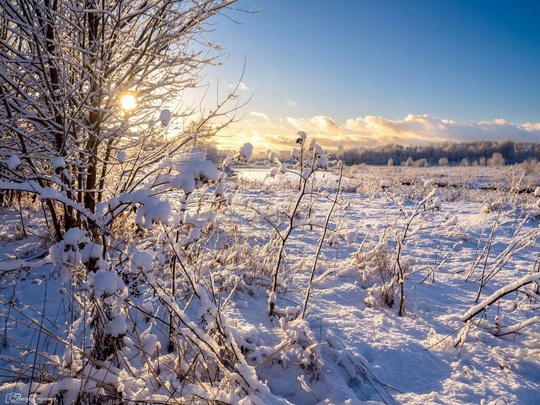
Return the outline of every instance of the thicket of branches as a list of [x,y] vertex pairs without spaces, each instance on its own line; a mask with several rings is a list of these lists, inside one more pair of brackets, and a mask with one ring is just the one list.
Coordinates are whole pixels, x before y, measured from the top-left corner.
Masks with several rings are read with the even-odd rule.
[[[183,91],[200,85],[202,68],[220,62],[215,46],[205,39],[205,33],[216,15],[235,4],[235,0],[78,1],[6,0],[0,5],[0,190],[24,199],[26,208],[40,204],[53,240],[41,270],[46,282],[59,286],[69,305],[58,326],[44,324],[52,318],[46,296],[37,321],[28,315],[28,309],[2,296],[2,308],[15,308],[1,314],[6,326],[22,323],[38,337],[28,345],[14,341],[6,331],[2,337],[2,358],[9,359],[8,393],[22,393],[29,397],[42,393],[60,403],[102,403],[108,398],[118,404],[128,397],[148,400],[152,403],[169,402],[171,398],[239,403],[247,397],[265,397],[269,392],[246,362],[211,292],[214,283],[202,269],[201,239],[211,232],[215,219],[214,211],[223,203],[222,173],[195,146],[199,138],[210,135],[235,118],[231,115],[238,107],[233,89],[211,110],[201,111],[182,102]],[[17,289],[22,270],[21,265],[4,268],[0,274],[3,283]],[[56,353],[45,366],[38,358],[38,353]],[[131,95],[131,106],[122,108],[122,99]],[[33,360],[18,355],[19,350],[35,355]],[[219,116],[219,125],[212,127],[208,122]]]
[[[116,193],[136,188],[144,169],[179,150],[213,117],[228,113],[224,108],[227,97],[212,111],[201,114],[195,108],[180,104],[182,91],[200,85],[202,67],[219,63],[219,55],[203,35],[208,28],[207,20],[233,4],[234,0],[184,1],[175,0],[129,1],[71,0],[67,1],[7,0],[0,5],[0,104],[1,138],[0,189],[13,188],[12,183],[20,183],[19,189],[35,192],[44,188],[50,189],[47,198],[40,193],[47,206],[56,239],[60,240],[64,231],[75,226],[90,230],[93,239],[99,239],[103,232],[103,224],[97,224],[94,217],[100,204]],[[190,118],[196,122],[186,130],[174,131],[179,136],[165,138],[165,132],[173,133],[171,124]],[[139,108],[132,111],[122,110],[121,99],[127,95],[134,97]]]

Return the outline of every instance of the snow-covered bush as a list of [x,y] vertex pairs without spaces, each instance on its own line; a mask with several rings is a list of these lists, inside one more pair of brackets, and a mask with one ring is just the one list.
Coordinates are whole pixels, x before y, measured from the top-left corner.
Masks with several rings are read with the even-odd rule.
[[[97,7],[92,2],[83,6],[71,0],[55,4],[44,4],[37,0],[29,0],[22,5],[19,0],[10,0],[0,18],[0,29],[11,31],[0,61],[6,84],[4,106],[0,111],[0,120],[4,122],[0,152],[0,190],[31,193],[41,201],[54,238],[59,242],[67,230],[75,227],[89,230],[88,237],[96,243],[108,231],[92,216],[98,213],[98,207],[121,193],[135,191],[152,172],[161,169],[155,165],[168,156],[173,158],[195,140],[203,128],[205,137],[212,135],[216,130],[207,131],[210,119],[224,116],[237,108],[236,93],[232,91],[201,116],[188,105],[178,102],[184,91],[196,83],[204,66],[215,63],[218,56],[211,43],[203,57],[191,51],[191,43],[198,42],[205,31],[204,25],[216,17],[219,11],[232,5],[235,1],[210,1],[203,11],[196,2],[176,0],[142,8],[136,13],[130,13],[136,2],[118,3],[106,1]],[[18,9],[27,7],[41,12],[19,13]],[[28,60],[36,60],[38,52],[43,63],[27,64]],[[189,126],[178,125],[177,118],[192,122]],[[80,38],[73,32],[86,32],[85,40]],[[231,120],[224,119],[218,126],[222,129]],[[80,18],[88,13],[95,15],[95,19]],[[42,15],[48,15],[45,29]],[[170,104],[182,106],[172,110]],[[148,224],[152,219],[140,218]],[[127,97],[131,100],[128,107],[125,102]]]
[[[38,379],[33,385],[21,381],[12,386],[12,391],[28,393],[47,392],[48,396],[80,403],[86,397],[98,402],[102,396],[157,402],[174,396],[193,401],[197,399],[235,403],[246,401],[263,402],[272,396],[265,384],[260,382],[252,366],[248,365],[235,339],[236,333],[216,303],[215,291],[209,286],[220,284],[225,288],[234,281],[241,291],[240,279],[232,280],[221,278],[219,268],[210,268],[215,253],[202,250],[217,230],[214,200],[218,195],[223,198],[223,191],[215,192],[223,175],[196,149],[157,163],[149,169],[153,176],[147,176],[134,191],[126,190],[99,207],[92,220],[103,229],[108,229],[99,244],[92,241],[87,230],[76,228],[69,229],[60,241],[51,247],[48,258],[57,270],[51,275],[72,304],[70,311],[65,317],[66,330],[56,332],[55,340],[46,342],[39,348],[42,353],[59,352],[54,364],[47,366],[54,369],[55,381]],[[49,334],[46,325],[36,325],[38,332]],[[226,257],[223,264],[232,263],[233,257]],[[114,227],[115,222],[122,221],[123,227]],[[305,358],[306,369],[311,366]],[[115,235],[113,228],[122,232]],[[176,196],[166,199],[165,194]]]
[[[13,371],[11,391],[27,397],[43,393],[63,403],[103,402],[105,396],[118,400],[170,401],[174,398],[234,403],[250,402],[263,403],[270,392],[246,363],[210,291],[213,281],[206,270],[205,247],[216,230],[215,212],[227,205],[222,173],[197,148],[191,148],[211,119],[237,109],[235,90],[202,115],[177,100],[199,80],[201,68],[216,61],[216,54],[192,52],[192,44],[204,37],[205,24],[236,1],[208,1],[203,7],[195,1],[173,1],[148,5],[108,2],[81,5],[70,0],[53,5],[35,0],[23,3],[13,0],[0,16],[0,28],[10,31],[0,63],[5,76],[4,102],[0,117],[3,123],[0,156],[0,190],[31,194],[40,202],[56,243],[49,249],[47,283],[58,290],[63,302],[44,306],[41,324],[28,321],[31,328],[46,338],[29,341],[22,351],[51,357],[47,364],[34,364],[30,375]],[[43,322],[56,304],[58,324]],[[246,143],[239,152],[249,161],[254,147]],[[122,111],[124,95],[137,99]],[[9,315],[5,326],[21,321],[18,317]],[[26,63],[37,58],[34,51],[39,48],[42,63]],[[178,118],[195,120],[188,126],[179,125]],[[40,12],[19,13],[21,7]],[[219,129],[227,125],[227,118],[219,123]]]

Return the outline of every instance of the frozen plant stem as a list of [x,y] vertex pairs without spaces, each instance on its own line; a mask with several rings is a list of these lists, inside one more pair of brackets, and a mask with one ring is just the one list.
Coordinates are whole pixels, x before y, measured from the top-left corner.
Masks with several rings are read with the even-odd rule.
[[478,303],[484,286],[484,282],[487,264],[493,241],[493,237],[497,227],[499,219],[500,211],[495,220],[490,234],[488,240],[485,250],[486,251],[485,256],[480,282],[475,303]]
[[323,230],[315,256],[314,262],[312,267],[309,281],[304,300],[302,314],[301,318],[304,319],[306,314],[308,304],[311,293],[314,275],[317,267],[318,259],[320,255],[325,238],[327,232],[330,219],[332,215],[334,209],[337,203],[340,191],[343,174],[343,162],[340,162],[340,175],[338,180],[338,184],[336,194],[326,218]]
[[397,244],[396,263],[398,270],[398,274],[394,277],[396,277],[399,284],[400,294],[400,301],[399,316],[406,316],[405,301],[404,283],[405,275],[405,270],[401,262],[401,256],[403,249],[404,240],[408,237],[408,233],[411,225],[414,220],[420,212],[420,208],[425,207],[427,200],[423,199],[417,206],[414,212],[410,216],[406,223],[404,231],[401,239],[397,240]]
[[300,206],[302,200],[305,194],[307,183],[307,179],[301,176],[302,181],[300,190],[291,215],[289,217],[289,221],[288,226],[284,234],[278,233],[281,240],[281,244],[276,264],[273,271],[273,280],[271,294],[270,294],[268,311],[270,316],[274,315],[275,304],[277,287],[278,286],[279,270],[284,256],[285,250],[285,245],[291,233],[294,228],[294,220],[295,214],[298,210]]

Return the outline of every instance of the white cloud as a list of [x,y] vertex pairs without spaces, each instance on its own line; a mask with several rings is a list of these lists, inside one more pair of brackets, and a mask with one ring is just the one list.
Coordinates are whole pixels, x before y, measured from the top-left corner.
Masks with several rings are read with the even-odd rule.
[[232,89],[236,89],[236,88],[241,91],[247,91],[252,89],[244,82],[240,82],[238,83],[232,84],[228,84],[228,87]]
[[287,99],[286,102],[287,107],[296,107],[297,105],[297,101],[289,99]]
[[250,112],[250,116],[254,117],[255,118],[260,118],[266,121],[270,121],[270,118],[265,114],[261,112],[251,111]]
[[346,120],[345,127],[348,132],[364,135],[378,143],[395,142],[406,144],[413,144],[443,141],[454,141],[459,142],[477,140],[495,140],[512,139],[518,141],[532,141],[540,137],[540,127],[535,124],[518,125],[509,123],[503,119],[498,119],[488,122],[474,122],[463,124],[450,120],[446,120],[426,115],[409,115],[401,120],[392,120],[381,117],[367,116]]
[[513,124],[503,119],[465,123],[460,123],[452,120],[442,119],[427,115],[409,115],[401,119],[394,120],[378,116],[365,116],[348,119],[341,123],[331,117],[322,115],[310,117],[289,117],[285,119],[277,118],[270,120],[265,119],[266,113],[250,112],[252,117],[261,119],[237,123],[242,127],[238,129],[246,136],[250,131],[256,131],[257,135],[256,141],[260,142],[261,148],[279,150],[287,150],[294,147],[297,131],[305,131],[310,136],[316,138],[318,143],[327,148],[334,149],[339,145],[347,147],[372,146],[396,143],[404,145],[437,143],[446,141],[461,142],[477,140],[493,140],[498,141],[508,139],[516,141],[537,141],[540,137],[540,123]]
[[305,131],[314,135],[318,135],[335,134],[343,132],[343,130],[337,122],[330,117],[326,116],[315,116],[308,119],[303,118],[299,118],[287,117],[287,122],[291,125],[297,130]]

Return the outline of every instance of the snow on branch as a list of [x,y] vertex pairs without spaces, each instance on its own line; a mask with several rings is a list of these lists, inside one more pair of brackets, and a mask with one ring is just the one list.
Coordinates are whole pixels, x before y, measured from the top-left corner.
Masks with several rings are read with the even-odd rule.
[[540,316],[535,316],[533,317],[525,320],[521,322],[516,323],[512,325],[500,327],[495,333],[496,336],[502,336],[514,333],[526,327],[536,323],[540,323]]
[[462,321],[465,322],[469,321],[492,304],[508,294],[513,292],[526,285],[531,283],[540,281],[540,273],[533,273],[519,279],[514,282],[509,284],[498,290],[478,304],[469,309],[461,318]]
[[60,191],[47,187],[40,186],[36,181],[29,180],[18,183],[4,181],[0,181],[0,190],[4,190],[23,191],[37,194],[41,200],[53,200],[65,204],[65,205],[74,209],[93,222],[97,222],[96,217],[91,211],[80,204],[70,199]]

